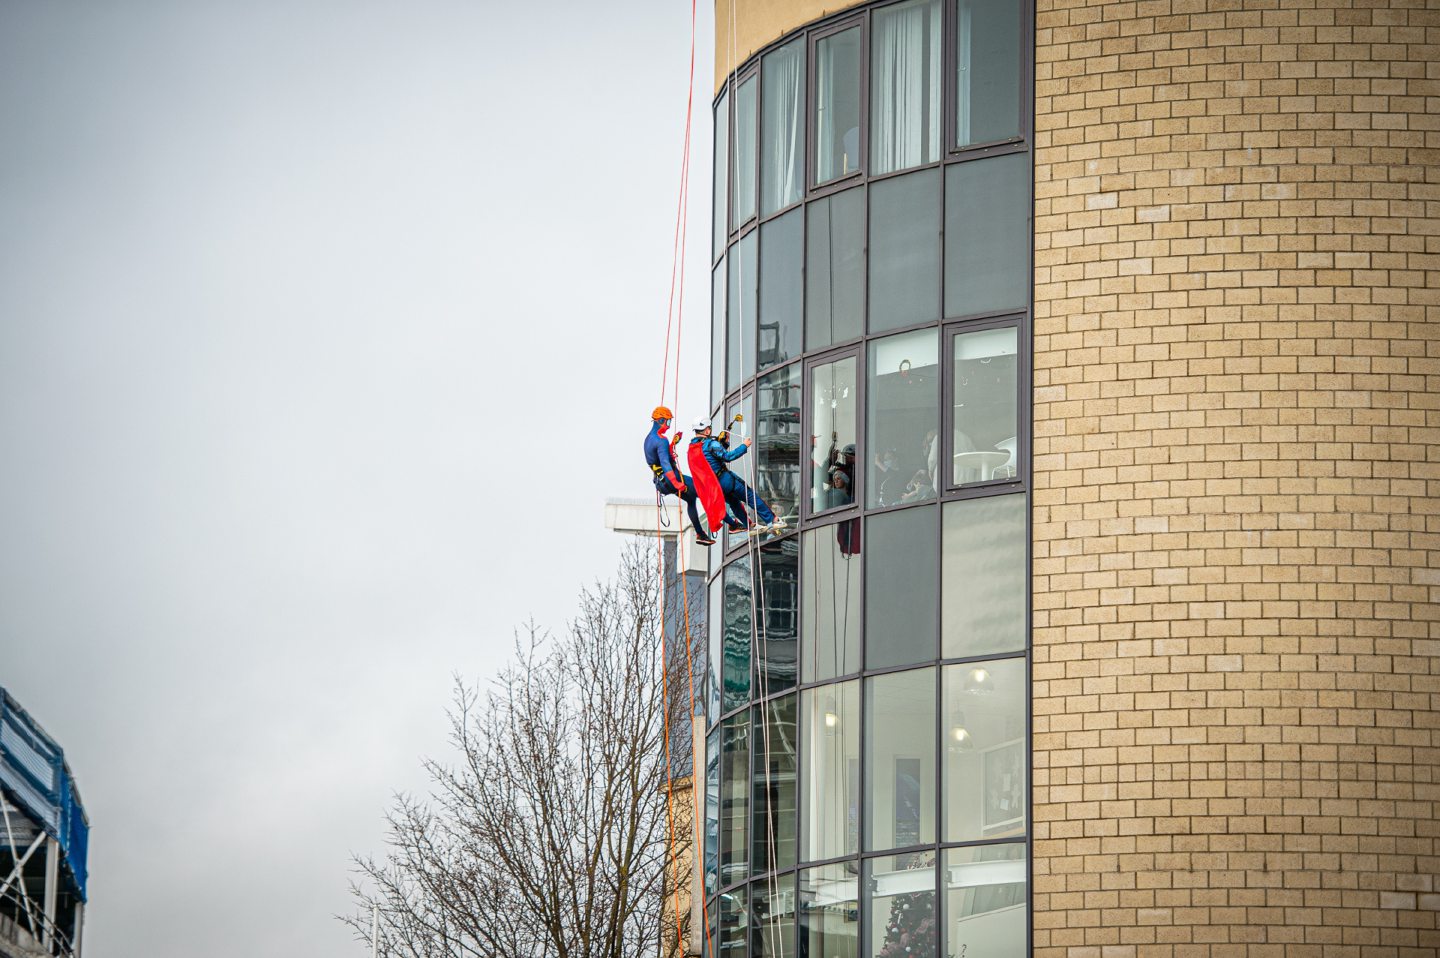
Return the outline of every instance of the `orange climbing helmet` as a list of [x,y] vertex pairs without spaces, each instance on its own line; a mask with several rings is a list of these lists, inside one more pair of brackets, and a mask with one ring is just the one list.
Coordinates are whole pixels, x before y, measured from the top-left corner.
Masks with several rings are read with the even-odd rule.
[[655,407],[652,413],[652,421],[669,420],[674,419],[673,414],[669,408],[662,405]]

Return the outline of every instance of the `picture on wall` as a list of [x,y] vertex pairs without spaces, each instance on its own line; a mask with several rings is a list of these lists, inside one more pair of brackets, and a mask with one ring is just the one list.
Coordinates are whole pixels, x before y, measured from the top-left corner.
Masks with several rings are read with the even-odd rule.
[[921,821],[921,760],[913,758],[896,758],[894,782],[894,846],[904,847],[920,843]]
[[981,824],[985,835],[992,836],[1022,826],[1025,813],[1025,761],[1024,741],[1022,737],[993,747],[983,751]]

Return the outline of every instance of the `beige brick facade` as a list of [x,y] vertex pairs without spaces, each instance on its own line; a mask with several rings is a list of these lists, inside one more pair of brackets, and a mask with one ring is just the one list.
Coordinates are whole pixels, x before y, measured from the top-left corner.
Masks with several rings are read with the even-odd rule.
[[1034,463],[1034,955],[1093,958],[1440,955],[1440,365],[1440,2],[1094,2],[1039,0],[1036,39],[1036,237]]

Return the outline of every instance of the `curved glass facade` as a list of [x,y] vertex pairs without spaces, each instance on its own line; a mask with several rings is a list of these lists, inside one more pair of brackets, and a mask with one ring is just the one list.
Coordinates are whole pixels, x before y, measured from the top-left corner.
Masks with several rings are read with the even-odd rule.
[[1029,585],[1032,166],[1030,147],[1031,8],[1014,0],[908,0],[856,8],[781,38],[734,72],[716,101],[711,400],[717,422],[744,414],[734,431],[753,440],[750,453],[730,465],[790,524],[782,536],[726,537],[711,550],[705,881],[708,951],[726,958],[795,955],[853,958],[938,955],[1023,956],[1029,952]]

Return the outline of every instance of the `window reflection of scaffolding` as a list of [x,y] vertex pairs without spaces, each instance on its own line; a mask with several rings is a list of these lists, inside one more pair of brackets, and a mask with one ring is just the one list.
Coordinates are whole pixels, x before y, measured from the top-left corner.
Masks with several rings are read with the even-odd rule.
[[798,365],[793,365],[760,379],[757,384],[758,407],[756,480],[759,493],[770,505],[776,515],[793,521],[798,515],[801,443],[801,385]]

